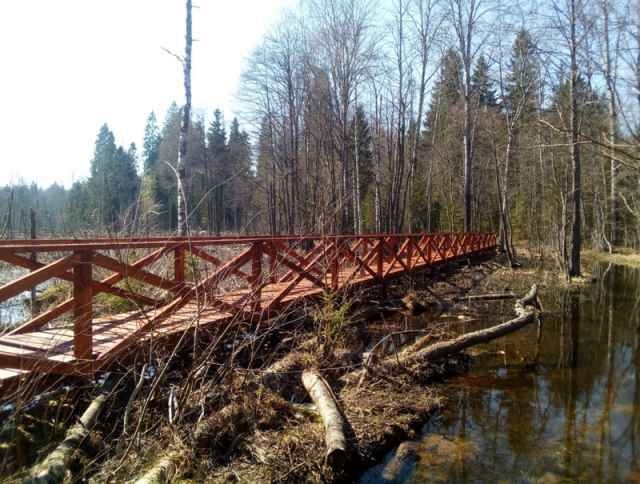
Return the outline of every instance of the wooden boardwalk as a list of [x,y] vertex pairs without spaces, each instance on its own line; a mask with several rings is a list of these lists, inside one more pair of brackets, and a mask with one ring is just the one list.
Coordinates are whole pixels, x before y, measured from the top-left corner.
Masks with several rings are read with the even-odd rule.
[[[68,285],[71,297],[0,336],[0,385],[30,372],[89,375],[105,367],[151,337],[157,338],[180,333],[197,325],[203,328],[236,318],[253,321],[275,316],[301,301],[324,293],[356,289],[457,259],[495,249],[496,240],[493,234],[468,233],[464,234],[426,234],[343,236],[171,238],[10,241],[0,241],[0,261],[29,270],[26,274],[0,288],[0,302],[18,296],[38,285],[48,284],[52,278]],[[119,314],[95,315],[101,293],[135,302],[137,310]]]

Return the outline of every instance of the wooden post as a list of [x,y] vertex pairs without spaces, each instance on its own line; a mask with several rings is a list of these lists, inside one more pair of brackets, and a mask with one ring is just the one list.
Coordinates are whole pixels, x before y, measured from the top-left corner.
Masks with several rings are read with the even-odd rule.
[[[37,306],[36,292],[37,286],[34,285],[31,289],[30,297],[31,309],[31,318],[35,317],[38,311]],[[36,238],[36,212],[32,207],[30,210],[30,238],[35,241]],[[30,258],[34,263],[37,262],[37,252],[31,252]]]
[[277,252],[278,250],[272,242],[268,244],[270,264],[269,265],[269,282],[273,284],[277,282],[276,272],[277,268]]
[[382,299],[386,299],[387,295],[386,286],[385,282],[383,278],[384,274],[384,246],[383,242],[385,237],[380,237],[379,240],[377,259],[377,274],[381,284],[380,289],[380,295]]
[[383,237],[380,237],[379,240],[377,263],[377,273],[378,277],[382,280],[383,274],[384,250],[383,239]]
[[183,245],[180,245],[174,249],[174,278],[180,288],[183,286],[185,281],[185,249]]
[[[363,239],[362,250],[362,258],[364,262],[364,260],[369,251],[369,240],[366,238]],[[365,271],[364,267],[362,267],[360,273],[362,277],[363,277],[367,275],[366,271]]]
[[334,245],[333,258],[331,264],[332,281],[331,282],[333,291],[337,291],[339,283],[339,268],[338,264],[339,254],[339,249],[338,245],[340,242],[336,236]]
[[251,283],[252,297],[254,300],[253,307],[253,311],[261,311],[261,289],[262,267],[262,251],[263,253],[262,243],[258,241],[253,243],[252,257],[251,262]]
[[74,356],[78,359],[88,360],[93,358],[92,339],[92,299],[93,295],[92,290],[92,253],[89,251],[83,251],[78,253],[79,257],[79,263],[73,268],[73,288],[74,306],[73,310],[74,320]]
[[412,260],[413,256],[413,245],[414,241],[412,236],[409,236],[408,241],[406,252],[406,264],[409,269],[413,268]]

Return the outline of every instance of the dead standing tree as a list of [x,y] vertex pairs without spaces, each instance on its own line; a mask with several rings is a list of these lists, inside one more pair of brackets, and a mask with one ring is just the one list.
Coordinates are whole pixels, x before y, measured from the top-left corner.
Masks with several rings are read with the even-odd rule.
[[177,218],[178,231],[180,236],[186,236],[188,227],[187,222],[187,216],[186,199],[184,191],[184,182],[186,177],[185,162],[187,153],[188,137],[191,115],[192,97],[191,93],[192,45],[192,0],[186,0],[186,21],[185,44],[185,53],[184,57],[175,54],[167,49],[163,50],[177,58],[183,69],[183,77],[185,96],[185,103],[183,107],[179,135],[179,147],[176,165],[174,169],[177,180]]

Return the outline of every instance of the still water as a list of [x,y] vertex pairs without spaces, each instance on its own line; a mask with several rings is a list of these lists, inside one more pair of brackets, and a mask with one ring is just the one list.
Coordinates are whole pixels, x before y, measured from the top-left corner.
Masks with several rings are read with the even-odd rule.
[[[28,305],[29,292],[24,292],[17,296],[8,300],[0,302],[0,333],[6,329],[10,328],[25,320],[30,313]],[[13,281],[26,272],[18,269],[10,269],[0,266],[0,286]]]
[[446,383],[442,389],[449,399],[442,414],[426,425],[420,438],[390,453],[381,464],[368,471],[361,479],[361,483],[407,482],[640,482],[640,269],[603,265],[594,269],[599,282],[579,290],[549,290],[542,295],[546,313],[541,341],[536,345],[536,328],[532,327],[482,347],[469,374]]

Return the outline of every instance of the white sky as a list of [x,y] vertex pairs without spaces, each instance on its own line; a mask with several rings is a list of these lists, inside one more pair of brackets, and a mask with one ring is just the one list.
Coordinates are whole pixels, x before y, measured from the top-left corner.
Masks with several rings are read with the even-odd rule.
[[[0,0],[0,185],[24,179],[45,186],[57,181],[69,187],[70,182],[87,176],[95,138],[102,123],[107,122],[115,133],[117,143],[127,146],[133,140],[140,150],[146,116],[153,109],[161,122],[171,101],[183,103],[182,74],[180,64],[160,47],[179,53],[184,51],[184,0]],[[294,4],[294,0],[194,0],[193,20],[194,40],[192,84],[195,113],[210,116],[213,109],[219,107],[224,110],[227,123],[232,119],[234,100],[244,60],[285,6]]]

